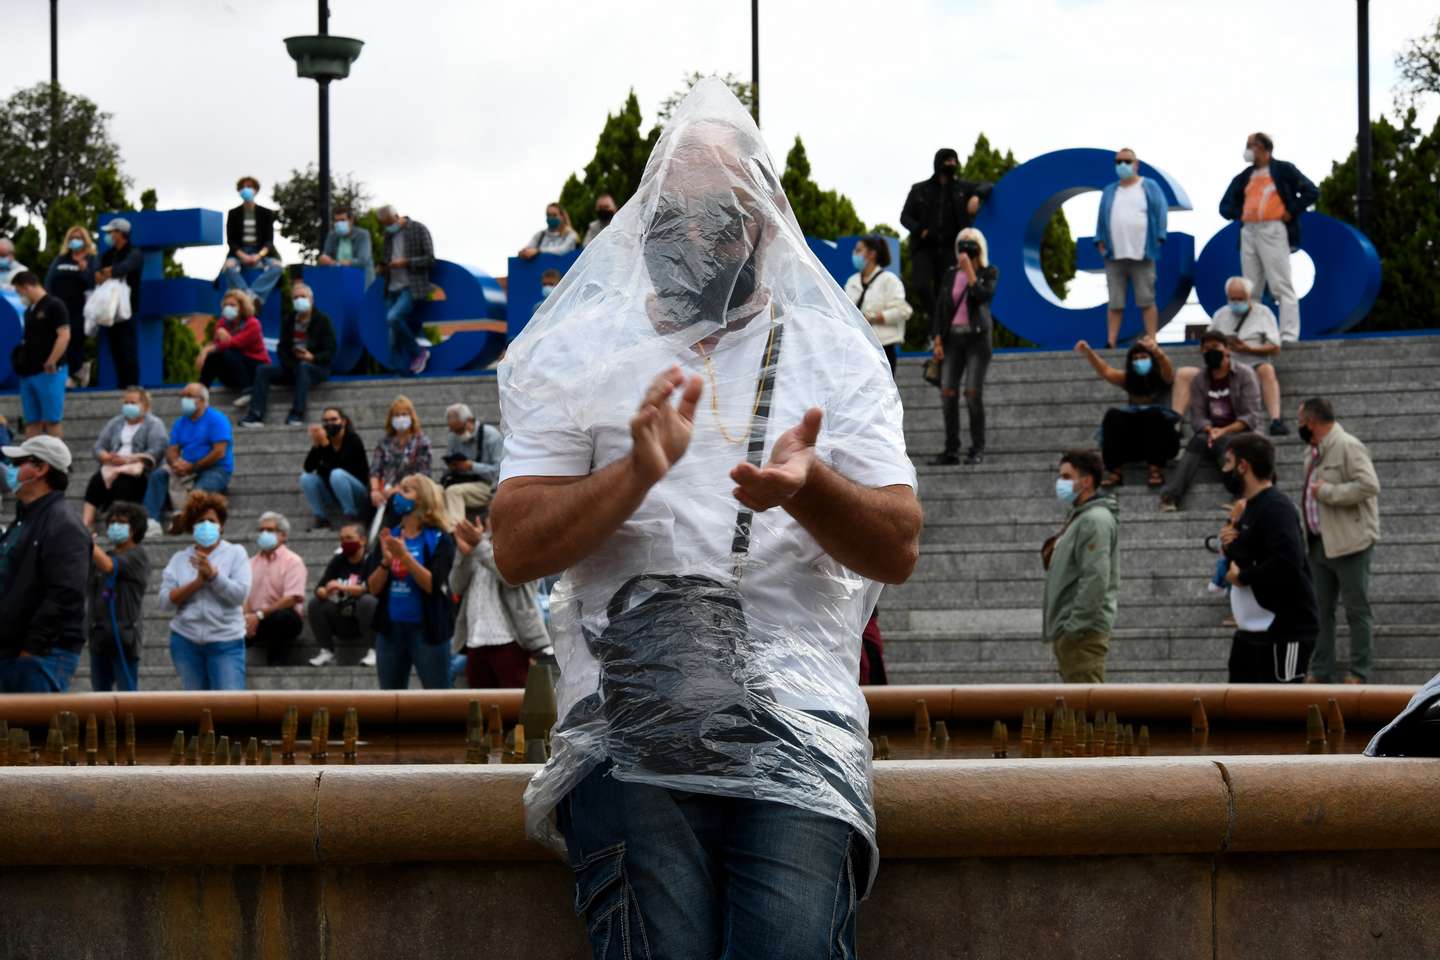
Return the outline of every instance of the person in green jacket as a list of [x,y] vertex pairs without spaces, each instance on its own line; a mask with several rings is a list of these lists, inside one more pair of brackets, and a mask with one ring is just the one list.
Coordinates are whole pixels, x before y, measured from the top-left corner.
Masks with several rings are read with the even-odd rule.
[[1103,460],[1096,450],[1071,450],[1062,455],[1055,487],[1057,498],[1072,507],[1064,527],[1042,547],[1042,560],[1046,569],[1043,628],[1045,641],[1053,646],[1062,680],[1068,683],[1099,683],[1105,681],[1105,664],[1116,611],[1119,584],[1118,499],[1098,494],[1103,473]]

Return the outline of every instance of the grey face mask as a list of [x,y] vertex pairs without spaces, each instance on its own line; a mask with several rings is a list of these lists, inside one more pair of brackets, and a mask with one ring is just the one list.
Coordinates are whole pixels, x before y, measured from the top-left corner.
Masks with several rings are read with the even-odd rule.
[[666,333],[702,323],[724,324],[726,312],[749,301],[757,286],[755,253],[746,227],[751,218],[731,196],[712,194],[690,197],[677,193],[663,193],[644,239],[643,257],[656,294],[655,304],[661,315],[659,321]]

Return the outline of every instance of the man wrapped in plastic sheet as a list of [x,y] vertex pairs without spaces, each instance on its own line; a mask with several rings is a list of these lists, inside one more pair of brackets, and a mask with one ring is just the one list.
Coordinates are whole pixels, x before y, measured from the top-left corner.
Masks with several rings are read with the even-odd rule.
[[867,709],[857,682],[861,634],[883,583],[902,583],[915,567],[922,518],[904,442],[901,403],[885,357],[868,325],[809,251],[754,123],[723,83],[699,82],[665,129],[636,192],[584,253],[510,349],[499,371],[505,454],[492,514],[496,564],[510,583],[566,572],[552,594],[552,631],[561,672],[551,760],[526,790],[527,822],[532,835],[565,847],[577,877],[577,910],[586,914],[596,957],[643,940],[650,956],[822,956],[853,939],[853,905],[868,889],[876,864]]

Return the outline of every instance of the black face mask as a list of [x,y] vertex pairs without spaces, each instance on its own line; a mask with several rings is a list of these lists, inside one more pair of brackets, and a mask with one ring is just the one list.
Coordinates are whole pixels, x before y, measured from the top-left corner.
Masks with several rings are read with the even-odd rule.
[[323,428],[327,436],[332,438],[338,435],[343,430],[343,424],[339,423],[324,423]]
[[1216,349],[1210,349],[1203,352],[1203,359],[1208,370],[1213,371],[1219,370],[1224,363],[1226,355],[1223,351]]
[[615,215],[615,211],[606,209],[596,210],[596,217],[599,222],[603,224],[608,225]]
[[1302,424],[1297,428],[1297,435],[1302,442],[1308,445],[1314,445],[1314,434],[1310,427]]
[[643,254],[666,332],[704,322],[724,325],[726,312],[747,302],[757,289],[756,257],[745,228],[751,217],[728,196],[662,195],[644,242]]
[[1221,480],[1224,487],[1231,496],[1237,498],[1241,497],[1244,491],[1244,484],[1243,477],[1235,470],[1221,470]]

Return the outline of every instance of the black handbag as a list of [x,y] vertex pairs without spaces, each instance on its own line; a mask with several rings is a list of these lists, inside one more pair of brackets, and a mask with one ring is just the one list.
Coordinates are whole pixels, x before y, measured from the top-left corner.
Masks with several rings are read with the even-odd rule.
[[[646,573],[631,578],[612,596],[607,609],[608,625],[597,635],[586,632],[587,643],[601,667],[601,715],[607,726],[607,750],[618,768],[666,776],[725,771],[727,775],[745,775],[765,753],[757,745],[797,739],[770,709],[773,699],[768,688],[746,681],[750,641],[748,624],[737,581],[725,583],[707,576]],[[757,388],[747,459],[756,466],[761,464],[783,328],[773,323]],[[732,549],[737,571],[749,547],[753,513],[744,508],[737,515]]]

